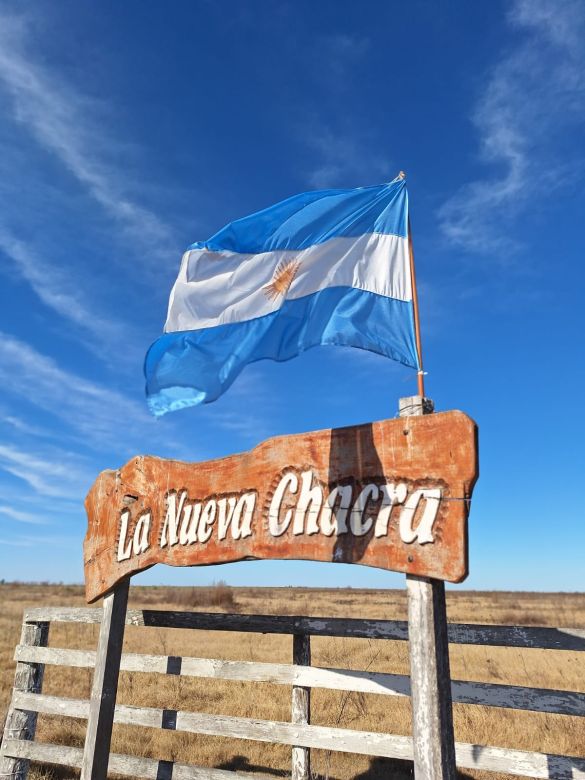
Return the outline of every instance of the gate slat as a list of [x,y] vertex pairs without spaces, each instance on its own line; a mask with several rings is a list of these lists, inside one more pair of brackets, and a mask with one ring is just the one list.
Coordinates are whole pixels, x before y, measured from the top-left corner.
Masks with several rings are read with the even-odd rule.
[[[412,759],[412,740],[408,737],[327,727],[267,721],[245,718],[178,711],[173,713],[173,730],[266,742],[271,742],[293,746],[324,749],[403,759]],[[39,694],[16,693],[14,701],[15,707],[50,715],[87,719],[89,711],[89,701],[64,698]],[[138,707],[116,705],[114,723],[163,729],[168,720],[169,709]]]
[[[395,696],[410,696],[409,676],[393,674],[281,664],[181,657],[178,672],[169,661],[169,656],[133,654],[124,654],[122,658],[120,670],[131,672],[155,673],[248,682],[260,682]],[[477,704],[487,706],[585,717],[585,694],[578,692],[466,681],[452,681],[453,702],[461,704]],[[15,661],[91,668],[95,662],[95,652],[18,645],[15,652]]]
[[[126,620],[126,625],[275,634],[308,634],[318,636],[333,636],[349,638],[374,638],[404,641],[408,640],[408,623],[404,621],[261,615],[186,612],[158,610],[128,610]],[[451,624],[447,625],[449,642],[455,644],[503,646],[522,648],[585,651],[585,629],[491,625],[487,624]],[[56,622],[101,623],[102,610],[87,608],[73,608],[44,607],[30,610],[25,613],[25,620],[32,622],[45,621]]]
[[[176,712],[176,730],[220,736],[318,748],[375,756],[412,760],[412,739],[407,737],[316,726],[307,726],[206,714]],[[457,765],[462,768],[495,771],[534,778],[554,778],[558,780],[585,780],[585,758],[581,758],[523,751],[505,748],[456,743]],[[81,700],[69,700],[38,694],[19,693],[15,706],[22,706],[31,711],[81,718],[87,718],[90,702]],[[163,709],[116,707],[116,723],[162,728]],[[173,780],[180,776],[173,773]]]
[[[258,780],[258,774],[218,769],[207,767],[201,767],[142,757],[111,753],[109,763],[110,771],[123,776],[145,780],[196,780]],[[3,753],[8,756],[61,766],[80,768],[82,763],[83,749],[66,746],[16,740],[7,740]],[[277,776],[263,773],[264,777],[275,780]]]

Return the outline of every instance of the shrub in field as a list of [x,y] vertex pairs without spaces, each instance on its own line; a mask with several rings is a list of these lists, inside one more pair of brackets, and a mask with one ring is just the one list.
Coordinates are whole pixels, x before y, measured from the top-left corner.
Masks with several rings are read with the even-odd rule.
[[223,581],[219,581],[208,586],[136,586],[130,589],[130,601],[132,608],[143,608],[147,606],[157,606],[167,608],[179,607],[185,609],[194,609],[208,607],[216,607],[228,610],[237,610],[239,606],[234,594],[234,589]]
[[237,609],[237,603],[232,588],[223,581],[219,581],[209,586],[205,586],[182,588],[177,588],[173,594],[173,602],[180,606],[188,608],[205,607],[219,607],[226,610],[232,610]]

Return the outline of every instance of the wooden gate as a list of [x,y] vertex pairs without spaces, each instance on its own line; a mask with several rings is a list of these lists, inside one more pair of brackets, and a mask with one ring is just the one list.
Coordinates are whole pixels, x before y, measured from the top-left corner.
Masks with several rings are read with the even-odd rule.
[[[293,780],[306,780],[310,775],[310,750],[314,748],[409,760],[413,760],[413,740],[409,737],[311,725],[309,692],[313,687],[391,696],[410,696],[410,681],[407,676],[310,666],[310,639],[314,636],[408,641],[408,622],[398,621],[183,612],[152,610],[133,610],[126,612],[126,625],[183,629],[248,632],[292,635],[292,664],[243,662],[161,655],[122,654],[121,669],[130,672],[210,678],[233,681],[264,682],[292,686],[291,722],[279,722],[141,707],[115,706],[115,723],[291,745],[291,769]],[[41,608],[25,613],[21,643],[16,649],[16,682],[1,749],[2,770],[0,776],[26,780],[29,761],[81,768],[84,750],[34,741],[37,713],[88,719],[91,701],[42,695],[42,679],[45,665],[93,668],[97,652],[48,647],[49,627],[52,622],[99,623],[103,618],[103,609]],[[495,771],[533,778],[585,779],[585,759],[488,746],[456,743],[456,758],[458,767]],[[453,702],[585,717],[585,693],[453,680],[451,687]],[[463,624],[449,624],[448,635],[450,643],[558,650],[585,651],[585,630]],[[255,775],[212,768],[196,767],[136,756],[111,754],[108,770],[123,776],[161,780],[229,780]]]

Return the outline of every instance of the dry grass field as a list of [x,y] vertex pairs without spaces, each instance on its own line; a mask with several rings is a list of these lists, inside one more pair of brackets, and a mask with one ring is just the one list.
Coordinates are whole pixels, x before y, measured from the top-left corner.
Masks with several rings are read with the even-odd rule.
[[[130,606],[253,613],[406,619],[406,604],[404,591],[318,590],[298,589],[133,587]],[[118,699],[121,703],[286,721],[290,719],[290,688],[286,686],[122,673]],[[263,775],[287,776],[290,766],[290,747],[126,726],[114,729],[113,750],[192,764],[250,771]],[[466,705],[454,705],[456,740],[585,757],[585,727],[580,718]],[[452,678],[585,692],[585,660],[584,653],[467,646],[451,646]],[[585,594],[552,594],[449,591],[447,600],[450,621],[576,627],[585,627]],[[126,651],[257,661],[291,662],[292,637],[128,627],[124,643]],[[411,731],[410,701],[405,698],[314,690],[312,696],[312,723],[401,734]],[[38,605],[83,606],[82,587],[0,584],[3,609],[0,618],[0,710],[4,713],[9,701],[14,670],[13,651],[18,641],[23,608]],[[408,674],[408,646],[403,642],[318,638],[311,640],[314,665]],[[312,767],[316,776],[340,779],[376,780],[391,775],[400,779],[412,776],[410,764],[338,753],[312,751]],[[88,698],[91,682],[90,670],[47,667],[43,692],[77,698]],[[83,746],[84,722],[40,716],[37,735],[40,741]],[[98,627],[72,624],[52,625],[49,644],[54,646],[95,649]],[[74,771],[35,767],[30,772],[31,780],[64,780],[78,776]],[[504,778],[503,774],[463,772],[460,777]]]

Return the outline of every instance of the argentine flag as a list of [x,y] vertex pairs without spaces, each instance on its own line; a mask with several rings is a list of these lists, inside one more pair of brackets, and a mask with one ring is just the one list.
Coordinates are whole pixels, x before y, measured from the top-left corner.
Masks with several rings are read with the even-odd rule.
[[412,286],[408,239],[408,196],[404,179],[399,177],[390,183],[354,189],[331,189],[298,194],[261,211],[228,224],[207,241],[193,244],[183,256],[179,274],[171,293],[164,333],[150,348],[145,360],[146,389],[149,408],[156,415],[215,400],[229,387],[247,364],[263,359],[285,361],[316,345],[343,345],[374,351],[414,368],[420,368],[415,341]]

